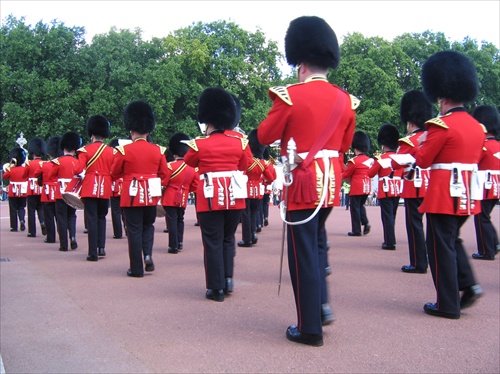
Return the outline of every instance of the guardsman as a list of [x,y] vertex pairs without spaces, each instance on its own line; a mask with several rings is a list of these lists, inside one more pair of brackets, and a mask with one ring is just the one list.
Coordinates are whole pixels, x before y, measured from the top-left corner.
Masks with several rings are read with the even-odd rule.
[[415,154],[416,165],[422,168],[430,168],[429,183],[425,198],[419,208],[420,213],[426,213],[426,242],[430,267],[436,291],[437,301],[423,305],[425,313],[435,316],[456,319],[460,318],[461,310],[472,305],[483,293],[481,287],[477,284],[465,250],[459,235],[461,228],[469,216],[480,212],[483,192],[477,185],[477,167],[485,141],[485,128],[467,112],[464,104],[474,101],[478,93],[478,81],[475,67],[465,55],[454,51],[442,51],[434,54],[423,64],[421,77],[423,90],[428,99],[439,106],[439,116],[426,122],[426,132],[420,139],[421,143]]
[[[367,174],[374,161],[367,154],[370,148],[370,140],[367,134],[362,131],[355,131],[351,147],[356,156],[348,160],[346,169],[342,172],[342,179],[347,181],[350,185],[349,198],[349,202],[351,218],[351,225],[352,231],[348,232],[348,236],[356,236],[367,235],[370,231],[371,227],[366,212],[365,204],[368,196],[371,192],[371,179]],[[361,228],[363,225],[363,231]]]
[[377,196],[380,206],[384,240],[381,247],[384,250],[395,250],[396,246],[395,227],[396,215],[398,207],[402,182],[403,169],[394,170],[392,166],[392,161],[391,156],[395,154],[398,146],[399,133],[397,128],[391,124],[387,123],[382,125],[378,132],[377,141],[382,150],[382,154],[376,157],[376,160],[369,170],[367,175],[371,178],[378,176],[378,192]]
[[2,179],[9,179],[9,186],[8,195],[10,219],[10,231],[14,232],[18,231],[18,220],[21,231],[25,231],[25,220],[28,183],[28,177],[29,169],[24,164],[26,158],[26,154],[25,150],[19,147],[15,147],[9,152],[10,162],[3,165],[3,172]]
[[274,103],[266,118],[257,129],[259,142],[267,146],[280,139],[282,157],[293,156],[286,158],[294,180],[284,193],[286,213],[282,210],[282,217],[287,225],[288,264],[295,298],[298,324],[287,327],[286,336],[290,341],[315,346],[323,346],[323,335],[322,324],[332,323],[331,309],[321,307],[326,290],[327,247],[325,237],[325,222],[334,205],[339,205],[343,163],[338,155],[347,151],[351,144],[355,126],[355,109],[360,101],[338,87],[328,82],[327,75],[330,68],[336,69],[340,61],[340,50],[335,33],[323,19],[313,16],[305,16],[292,20],[285,36],[285,51],[287,62],[296,68],[299,83],[285,87],[271,87],[268,94]]
[[472,254],[472,259],[483,260],[494,260],[497,252],[500,251],[500,247],[497,232],[491,220],[491,214],[500,197],[500,142],[494,138],[500,134],[500,122],[498,110],[494,106],[486,105],[481,105],[474,109],[472,116],[486,128],[486,139],[479,163],[479,172],[482,176],[482,181],[484,188],[484,195],[481,204],[481,213],[474,216],[474,221],[476,232],[477,253]]
[[28,181],[27,206],[28,226],[28,237],[36,237],[36,216],[38,216],[38,220],[40,224],[42,235],[46,236],[46,230],[44,220],[43,206],[41,201],[42,185],[38,185],[38,180],[35,176],[36,171],[41,169],[43,162],[43,157],[45,157],[47,150],[47,146],[44,140],[40,138],[32,138],[28,143],[28,153],[32,159],[26,161],[26,165],[29,170]]
[[77,150],[77,156],[81,166],[84,168],[84,173],[80,195],[83,202],[86,217],[88,234],[88,261],[98,261],[98,257],[106,255],[105,249],[106,235],[106,218],[109,207],[109,200],[112,194],[112,183],[110,171],[113,160],[113,149],[103,142],[110,136],[110,125],[106,117],[99,115],[94,115],[89,118],[86,123],[86,131],[91,140],[90,144]]
[[111,169],[111,175],[114,180],[124,178],[121,192],[120,203],[124,213],[126,222],[130,264],[127,275],[131,277],[144,277],[144,271],[150,272],[155,270],[152,256],[154,239],[154,225],[158,203],[161,197],[161,180],[168,176],[168,169],[165,154],[166,148],[148,142],[148,136],[156,126],[154,113],[149,104],[143,101],[133,101],[126,106],[124,113],[124,128],[130,132],[132,143],[116,147],[114,151],[115,155]]
[[199,97],[197,114],[198,122],[204,125],[206,136],[192,140],[187,144],[190,148],[184,158],[187,165],[198,169],[200,180],[197,186],[196,199],[196,209],[202,237],[207,291],[204,297],[221,303],[226,295],[233,291],[234,254],[234,237],[240,218],[241,212],[245,207],[245,200],[247,195],[246,176],[244,172],[248,166],[247,139],[224,131],[234,127],[236,116],[236,105],[232,95],[221,88],[210,87],[205,89]]

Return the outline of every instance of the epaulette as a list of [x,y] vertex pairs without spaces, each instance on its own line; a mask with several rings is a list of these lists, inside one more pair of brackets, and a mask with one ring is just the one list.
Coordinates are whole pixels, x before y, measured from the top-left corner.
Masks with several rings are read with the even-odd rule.
[[293,104],[290,97],[288,92],[287,87],[283,86],[275,86],[270,88],[269,87],[269,91],[273,93],[283,100],[283,101],[289,105],[293,105]]
[[484,133],[488,133],[488,131],[485,126],[481,123],[479,124],[482,126]]
[[160,147],[160,152],[162,155],[165,154],[165,153],[167,149],[167,148],[163,146],[159,146],[158,144],[159,149]]
[[85,152],[86,154],[87,151],[85,147],[82,147],[78,149],[77,152]]
[[355,164],[355,162],[354,158],[352,158],[347,161],[349,162],[353,162],[351,163]]
[[124,146],[117,146],[116,148],[115,146],[114,153],[115,154],[117,154],[119,152],[123,155],[125,155],[125,151]]
[[248,139],[246,138],[240,138],[241,140],[242,145],[242,149],[245,150],[247,147],[249,143]]
[[57,165],[60,165],[60,163],[58,159],[58,158],[54,159],[51,161]]
[[171,164],[172,163],[167,163],[167,166],[169,170],[173,170]]
[[189,147],[195,151],[198,152],[199,148],[198,150],[197,144],[195,140],[196,139],[192,139],[190,140],[186,143],[188,146]]
[[402,138],[397,141],[403,143],[410,145],[409,146],[413,147],[415,146],[413,142],[411,141],[410,137],[407,136],[407,137]]
[[354,110],[355,110],[359,107],[360,103],[360,99],[350,94],[349,94],[351,101],[351,109]]
[[436,117],[436,118],[431,119],[426,122],[426,124],[432,124],[437,126],[440,127],[447,129],[449,128],[444,121],[443,122],[440,118]]
[[380,155],[376,155],[374,156],[377,161],[381,159],[381,156]]
[[30,165],[30,161],[28,160],[26,160],[24,164],[24,165],[29,166]]
[[39,161],[39,166],[42,167],[44,163],[43,159],[42,161]]

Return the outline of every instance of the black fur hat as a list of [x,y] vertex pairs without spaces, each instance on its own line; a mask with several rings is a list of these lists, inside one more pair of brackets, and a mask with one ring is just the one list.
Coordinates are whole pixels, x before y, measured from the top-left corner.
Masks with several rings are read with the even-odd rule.
[[75,151],[79,148],[81,147],[82,143],[81,138],[77,133],[72,131],[67,131],[69,132],[64,133],[60,141],[60,149],[62,150]]
[[234,100],[236,107],[236,116],[234,122],[231,126],[226,128],[227,130],[231,130],[236,128],[238,125],[240,121],[241,117],[242,108],[240,100],[233,94],[231,94]]
[[46,155],[47,151],[47,147],[46,143],[43,139],[37,137],[30,139],[28,143],[28,154],[33,155],[38,157],[42,157]]
[[181,142],[181,140],[190,140],[189,136],[187,134],[180,132],[173,134],[170,139],[168,149],[172,155],[179,155],[177,156],[183,157],[187,152],[189,148],[185,143]]
[[25,162],[26,158],[26,154],[25,150],[19,147],[17,147],[10,150],[9,156],[11,160],[16,166],[20,166],[21,165]]
[[484,125],[488,133],[494,136],[500,135],[500,122],[499,113],[496,107],[489,105],[482,105],[476,107],[473,112],[472,115],[477,121]]
[[109,122],[105,116],[99,115],[95,115],[87,119],[86,125],[86,130],[89,137],[93,135],[99,137],[105,138],[109,138],[110,134],[110,126]]
[[425,129],[425,122],[433,117],[433,104],[428,100],[423,91],[419,90],[412,90],[405,93],[401,99],[400,108],[400,118],[406,129],[407,122],[412,122],[421,129]]
[[113,138],[109,143],[108,145],[113,148],[117,148],[115,147],[119,146],[119,139],[117,138]]
[[199,97],[197,117],[198,122],[208,124],[212,124],[216,129],[223,130],[231,128],[235,122],[237,113],[236,112],[236,105],[232,95],[223,89],[216,87],[209,87],[204,90]]
[[369,137],[365,132],[361,131],[356,131],[354,134],[351,147],[354,149],[356,149],[361,152],[366,153],[370,148],[370,141]]
[[63,154],[61,149],[60,146],[61,137],[59,136],[53,136],[49,138],[47,145],[47,154],[54,158],[60,157]]
[[336,69],[340,61],[340,50],[336,35],[330,26],[321,18],[314,16],[302,16],[290,22],[285,38],[285,53],[288,64],[292,66],[297,66],[303,62],[324,68],[331,68]]
[[124,111],[124,122],[126,130],[134,131],[140,134],[147,134],[151,133],[154,129],[156,125],[154,112],[149,104],[143,101],[133,101],[127,105]]
[[476,99],[478,92],[478,81],[475,67],[469,58],[459,52],[453,51],[442,51],[434,54],[423,64],[421,77],[422,85],[425,94],[430,101],[434,104],[440,98],[446,98],[461,103],[468,103],[472,102]]
[[263,157],[265,149],[265,145],[263,145],[258,141],[257,134],[257,130],[253,128],[248,135],[248,139],[250,148],[254,157],[261,159],[263,159]]
[[388,147],[392,150],[397,149],[398,145],[398,141],[400,137],[399,131],[398,131],[397,127],[390,123],[386,123],[381,126],[378,133],[377,140],[378,144]]

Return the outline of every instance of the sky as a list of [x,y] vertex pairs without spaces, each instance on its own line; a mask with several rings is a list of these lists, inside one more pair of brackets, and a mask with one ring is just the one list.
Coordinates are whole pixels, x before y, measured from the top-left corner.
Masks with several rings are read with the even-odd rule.
[[366,37],[379,36],[389,41],[406,32],[421,33],[427,30],[434,32],[443,32],[449,40],[461,42],[468,36],[480,43],[485,40],[500,49],[500,0],[472,1],[457,0],[435,1],[430,0],[420,1],[401,0],[385,1],[360,1],[356,0],[344,1],[244,1],[240,0],[226,1],[181,1],[159,0],[153,1],[123,0],[107,1],[103,0],[81,1],[77,0],[53,1],[0,0],[0,18],[2,22],[10,13],[17,18],[25,17],[25,24],[33,26],[40,21],[48,25],[52,20],[62,21],[67,27],[85,26],[87,43],[91,43],[93,35],[107,33],[113,25],[119,30],[141,28],[143,40],[165,36],[177,29],[188,26],[199,21],[206,23],[220,20],[231,21],[250,32],[254,32],[258,29],[262,30],[267,38],[277,42],[281,52],[284,52],[284,37],[290,21],[303,15],[314,15],[324,18],[334,30],[340,42],[344,36],[358,31]]

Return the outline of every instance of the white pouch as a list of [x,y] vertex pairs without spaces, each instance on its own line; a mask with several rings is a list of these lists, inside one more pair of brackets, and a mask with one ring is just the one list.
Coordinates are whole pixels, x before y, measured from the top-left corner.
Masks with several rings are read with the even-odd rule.
[[162,196],[161,182],[161,178],[157,177],[155,178],[149,178],[148,180],[148,184],[149,196],[154,197],[158,197]]

